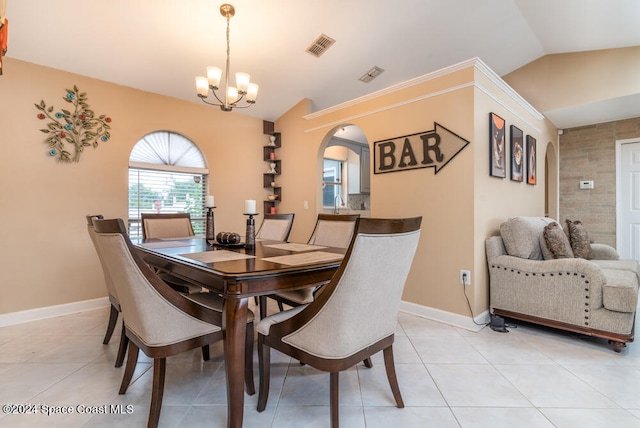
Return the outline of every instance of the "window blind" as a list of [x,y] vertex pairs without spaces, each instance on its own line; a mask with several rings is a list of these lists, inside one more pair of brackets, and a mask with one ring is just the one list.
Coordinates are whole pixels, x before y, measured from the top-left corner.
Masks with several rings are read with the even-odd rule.
[[188,173],[129,167],[128,210],[128,227],[131,238],[141,238],[142,234],[140,218],[142,213],[181,213],[186,212],[190,213],[195,234],[204,234],[205,224],[205,194],[207,187],[207,175],[198,173]]

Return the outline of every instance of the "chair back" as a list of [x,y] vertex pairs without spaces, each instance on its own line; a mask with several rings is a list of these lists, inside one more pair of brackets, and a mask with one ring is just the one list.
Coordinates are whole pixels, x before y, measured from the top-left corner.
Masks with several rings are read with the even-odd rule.
[[[383,339],[394,334],[403,289],[411,267],[420,236],[421,217],[403,219],[377,219],[363,218],[359,219],[354,237],[340,267],[330,282],[305,309],[290,319],[281,323],[285,331],[289,322],[300,327],[283,337],[282,341],[316,356],[327,358],[344,358],[354,354]],[[281,327],[277,323],[271,329]]]
[[219,331],[220,327],[198,319],[188,313],[194,304],[164,283],[142,259],[128,237],[122,219],[94,219],[95,235],[97,244],[105,261],[105,266],[113,279],[120,301],[124,321],[127,329],[134,333],[145,345],[151,347],[166,346],[182,341],[187,337],[195,337]]
[[287,242],[291,231],[294,218],[294,213],[289,214],[265,214],[263,221],[256,235],[256,238],[268,240],[283,241]]
[[177,238],[190,236],[194,236],[194,232],[189,213],[164,213],[160,214],[142,213],[141,218],[143,239],[170,238]]
[[317,220],[314,230],[308,242],[309,244],[332,247],[347,248],[352,238],[355,228],[356,222],[360,216],[359,214],[319,214]]
[[119,309],[119,302],[117,293],[115,285],[111,277],[110,273],[106,267],[104,262],[103,257],[97,244],[96,239],[95,229],[93,223],[93,218],[101,219],[105,218],[101,215],[86,215],[87,225],[87,230],[95,249],[99,259],[103,272],[104,279],[107,290],[111,303]]

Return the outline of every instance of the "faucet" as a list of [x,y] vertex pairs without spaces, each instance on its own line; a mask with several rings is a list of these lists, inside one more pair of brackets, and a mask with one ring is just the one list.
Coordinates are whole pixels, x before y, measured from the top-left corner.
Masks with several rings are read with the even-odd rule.
[[[333,214],[339,214],[339,206],[344,206],[344,201],[341,195],[339,193],[334,199],[334,207]],[[340,201],[340,205],[338,205],[338,200]]]

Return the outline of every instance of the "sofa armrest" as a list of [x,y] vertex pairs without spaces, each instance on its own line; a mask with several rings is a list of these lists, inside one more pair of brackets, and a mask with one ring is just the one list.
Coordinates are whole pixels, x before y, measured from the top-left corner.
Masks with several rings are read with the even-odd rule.
[[606,281],[605,275],[599,266],[587,260],[578,258],[550,260],[531,260],[505,255],[501,255],[488,260],[490,279],[490,310],[500,309],[576,325],[584,325],[589,322],[589,318],[592,312],[603,307],[603,287]]
[[591,258],[594,260],[619,260],[619,255],[615,249],[609,245],[603,244],[592,243],[591,246],[592,250],[592,254]]

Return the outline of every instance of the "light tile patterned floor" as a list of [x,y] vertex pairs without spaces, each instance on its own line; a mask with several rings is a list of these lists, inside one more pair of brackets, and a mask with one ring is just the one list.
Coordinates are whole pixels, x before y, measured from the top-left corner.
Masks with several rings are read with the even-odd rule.
[[[487,328],[475,333],[414,316],[400,313],[394,348],[397,371],[406,408],[396,409],[388,385],[381,355],[374,356],[372,370],[360,365],[342,374],[340,380],[341,426],[346,428],[501,427],[640,427],[640,344],[631,344],[620,354],[616,354],[604,341],[524,324],[505,333],[496,333]],[[95,427],[146,427],[152,375],[150,360],[142,355],[133,382],[126,395],[117,395],[123,369],[113,368],[119,337],[114,336],[109,345],[101,345],[109,310],[105,308],[0,329],[0,404],[45,404],[49,406],[70,406],[74,412],[69,415],[0,415],[0,426]],[[203,363],[198,349],[169,359],[164,400],[160,423],[161,427],[226,426],[226,396],[221,344],[212,346],[212,360]],[[329,376],[274,352],[270,395],[267,410],[261,414],[256,411],[256,397],[245,396],[245,427],[300,428],[325,427],[329,425]],[[78,414],[79,405],[98,410],[113,404],[122,404],[123,414]]]

